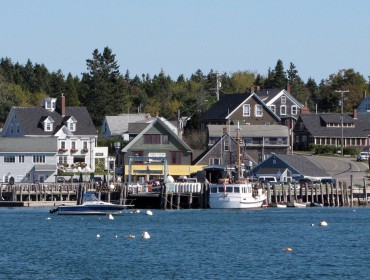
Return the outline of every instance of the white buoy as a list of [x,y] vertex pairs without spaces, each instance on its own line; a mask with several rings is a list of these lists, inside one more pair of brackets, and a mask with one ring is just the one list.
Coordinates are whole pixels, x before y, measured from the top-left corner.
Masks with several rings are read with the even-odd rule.
[[147,210],[146,213],[146,215],[151,216],[153,215],[153,212],[151,210]]
[[142,238],[145,239],[150,239],[150,236],[148,232],[147,231],[143,231],[142,234]]
[[51,220],[51,218],[49,217],[45,218],[48,220]]
[[311,226],[314,226],[314,224],[311,224]]
[[328,226],[327,222],[325,221],[321,221],[320,224],[320,226]]
[[116,240],[118,237],[118,235],[115,235]]
[[108,218],[111,220],[114,220],[114,218],[112,214],[108,214]]
[[98,240],[100,238],[100,234],[97,234],[96,237]]
[[138,214],[140,213],[140,210],[138,209],[134,212]]

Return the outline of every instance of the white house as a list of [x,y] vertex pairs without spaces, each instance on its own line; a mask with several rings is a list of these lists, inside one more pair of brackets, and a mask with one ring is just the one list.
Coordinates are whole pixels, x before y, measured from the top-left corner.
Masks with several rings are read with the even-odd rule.
[[9,183],[13,177],[15,183],[20,183],[33,182],[37,180],[41,182],[51,182],[55,181],[54,175],[56,171],[57,137],[0,137],[0,183]]
[[[68,165],[84,163],[92,172],[95,168],[95,157],[94,150],[97,144],[97,131],[87,110],[86,107],[65,107],[65,96],[61,96],[57,98],[45,98],[42,102],[42,107],[13,107],[9,113],[3,128],[2,135],[3,138],[24,138],[25,143],[32,138],[55,138],[56,144],[55,150],[54,165]],[[39,175],[36,174],[31,180],[40,180]],[[5,164],[3,160],[0,165]]]

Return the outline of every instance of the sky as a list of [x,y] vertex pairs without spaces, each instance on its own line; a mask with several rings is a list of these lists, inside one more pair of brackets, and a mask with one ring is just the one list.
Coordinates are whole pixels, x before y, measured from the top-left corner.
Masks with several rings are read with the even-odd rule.
[[115,55],[122,75],[128,70],[132,79],[136,75],[149,74],[151,78],[162,71],[174,80],[181,74],[188,78],[199,69],[206,75],[211,70],[229,74],[239,71],[251,71],[266,76],[269,68],[273,69],[280,58],[283,62],[286,71],[291,62],[295,65],[299,75],[305,82],[311,77],[318,83],[343,69],[351,68],[363,75],[367,81],[370,74],[370,1],[364,0],[152,0],[0,0],[0,58],[9,58],[15,63],[25,64],[29,58],[32,63],[44,64],[51,73],[60,69],[66,75],[70,73],[75,76],[87,72],[86,60],[92,58],[93,50],[98,49],[101,53],[105,47],[109,47]]

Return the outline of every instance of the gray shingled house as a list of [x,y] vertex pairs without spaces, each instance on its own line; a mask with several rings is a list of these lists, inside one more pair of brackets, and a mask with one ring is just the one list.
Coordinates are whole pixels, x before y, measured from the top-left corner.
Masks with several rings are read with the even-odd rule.
[[343,137],[343,147],[352,147],[360,150],[369,145],[370,129],[370,115],[364,114],[357,114],[355,110],[354,118],[345,114],[342,115],[337,113],[333,114],[304,114],[300,115],[296,124],[293,130],[294,136],[294,149],[308,149],[309,144],[322,145],[327,145],[341,147],[341,141]]

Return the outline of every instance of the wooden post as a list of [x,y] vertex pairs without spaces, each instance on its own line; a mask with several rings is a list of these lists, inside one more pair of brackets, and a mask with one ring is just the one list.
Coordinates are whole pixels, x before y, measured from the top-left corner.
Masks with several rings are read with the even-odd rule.
[[340,196],[341,206],[344,206],[344,182],[342,182],[341,186],[340,184],[340,188],[341,194],[338,196]]
[[267,204],[268,206],[271,202],[271,191],[270,186],[269,184],[263,185],[262,183],[261,186],[263,189],[265,185],[266,186],[267,190]]
[[178,192],[177,199],[177,209],[180,210],[181,196]]
[[334,195],[333,184],[330,184],[330,202],[331,206],[335,206],[334,199]]
[[364,197],[365,201],[364,202],[366,207],[368,205],[367,192],[366,180],[364,177],[364,190],[363,188]]
[[348,188],[346,183],[345,181],[343,186],[344,188],[345,199],[344,197],[345,206],[349,207],[348,206],[350,205],[349,200]]
[[351,173],[350,178],[350,207],[353,207],[353,176]]
[[340,206],[339,203],[339,190],[342,186],[342,182],[339,182],[339,188],[338,185],[335,189],[336,197],[335,195],[336,205],[337,207]]
[[191,209],[192,204],[193,200],[192,194],[190,191],[188,198],[188,209]]
[[276,187],[274,183],[273,188],[273,190],[274,202],[277,203],[277,196]]
[[324,204],[324,199],[323,190],[322,183],[320,183],[320,204],[321,202],[323,206]]

